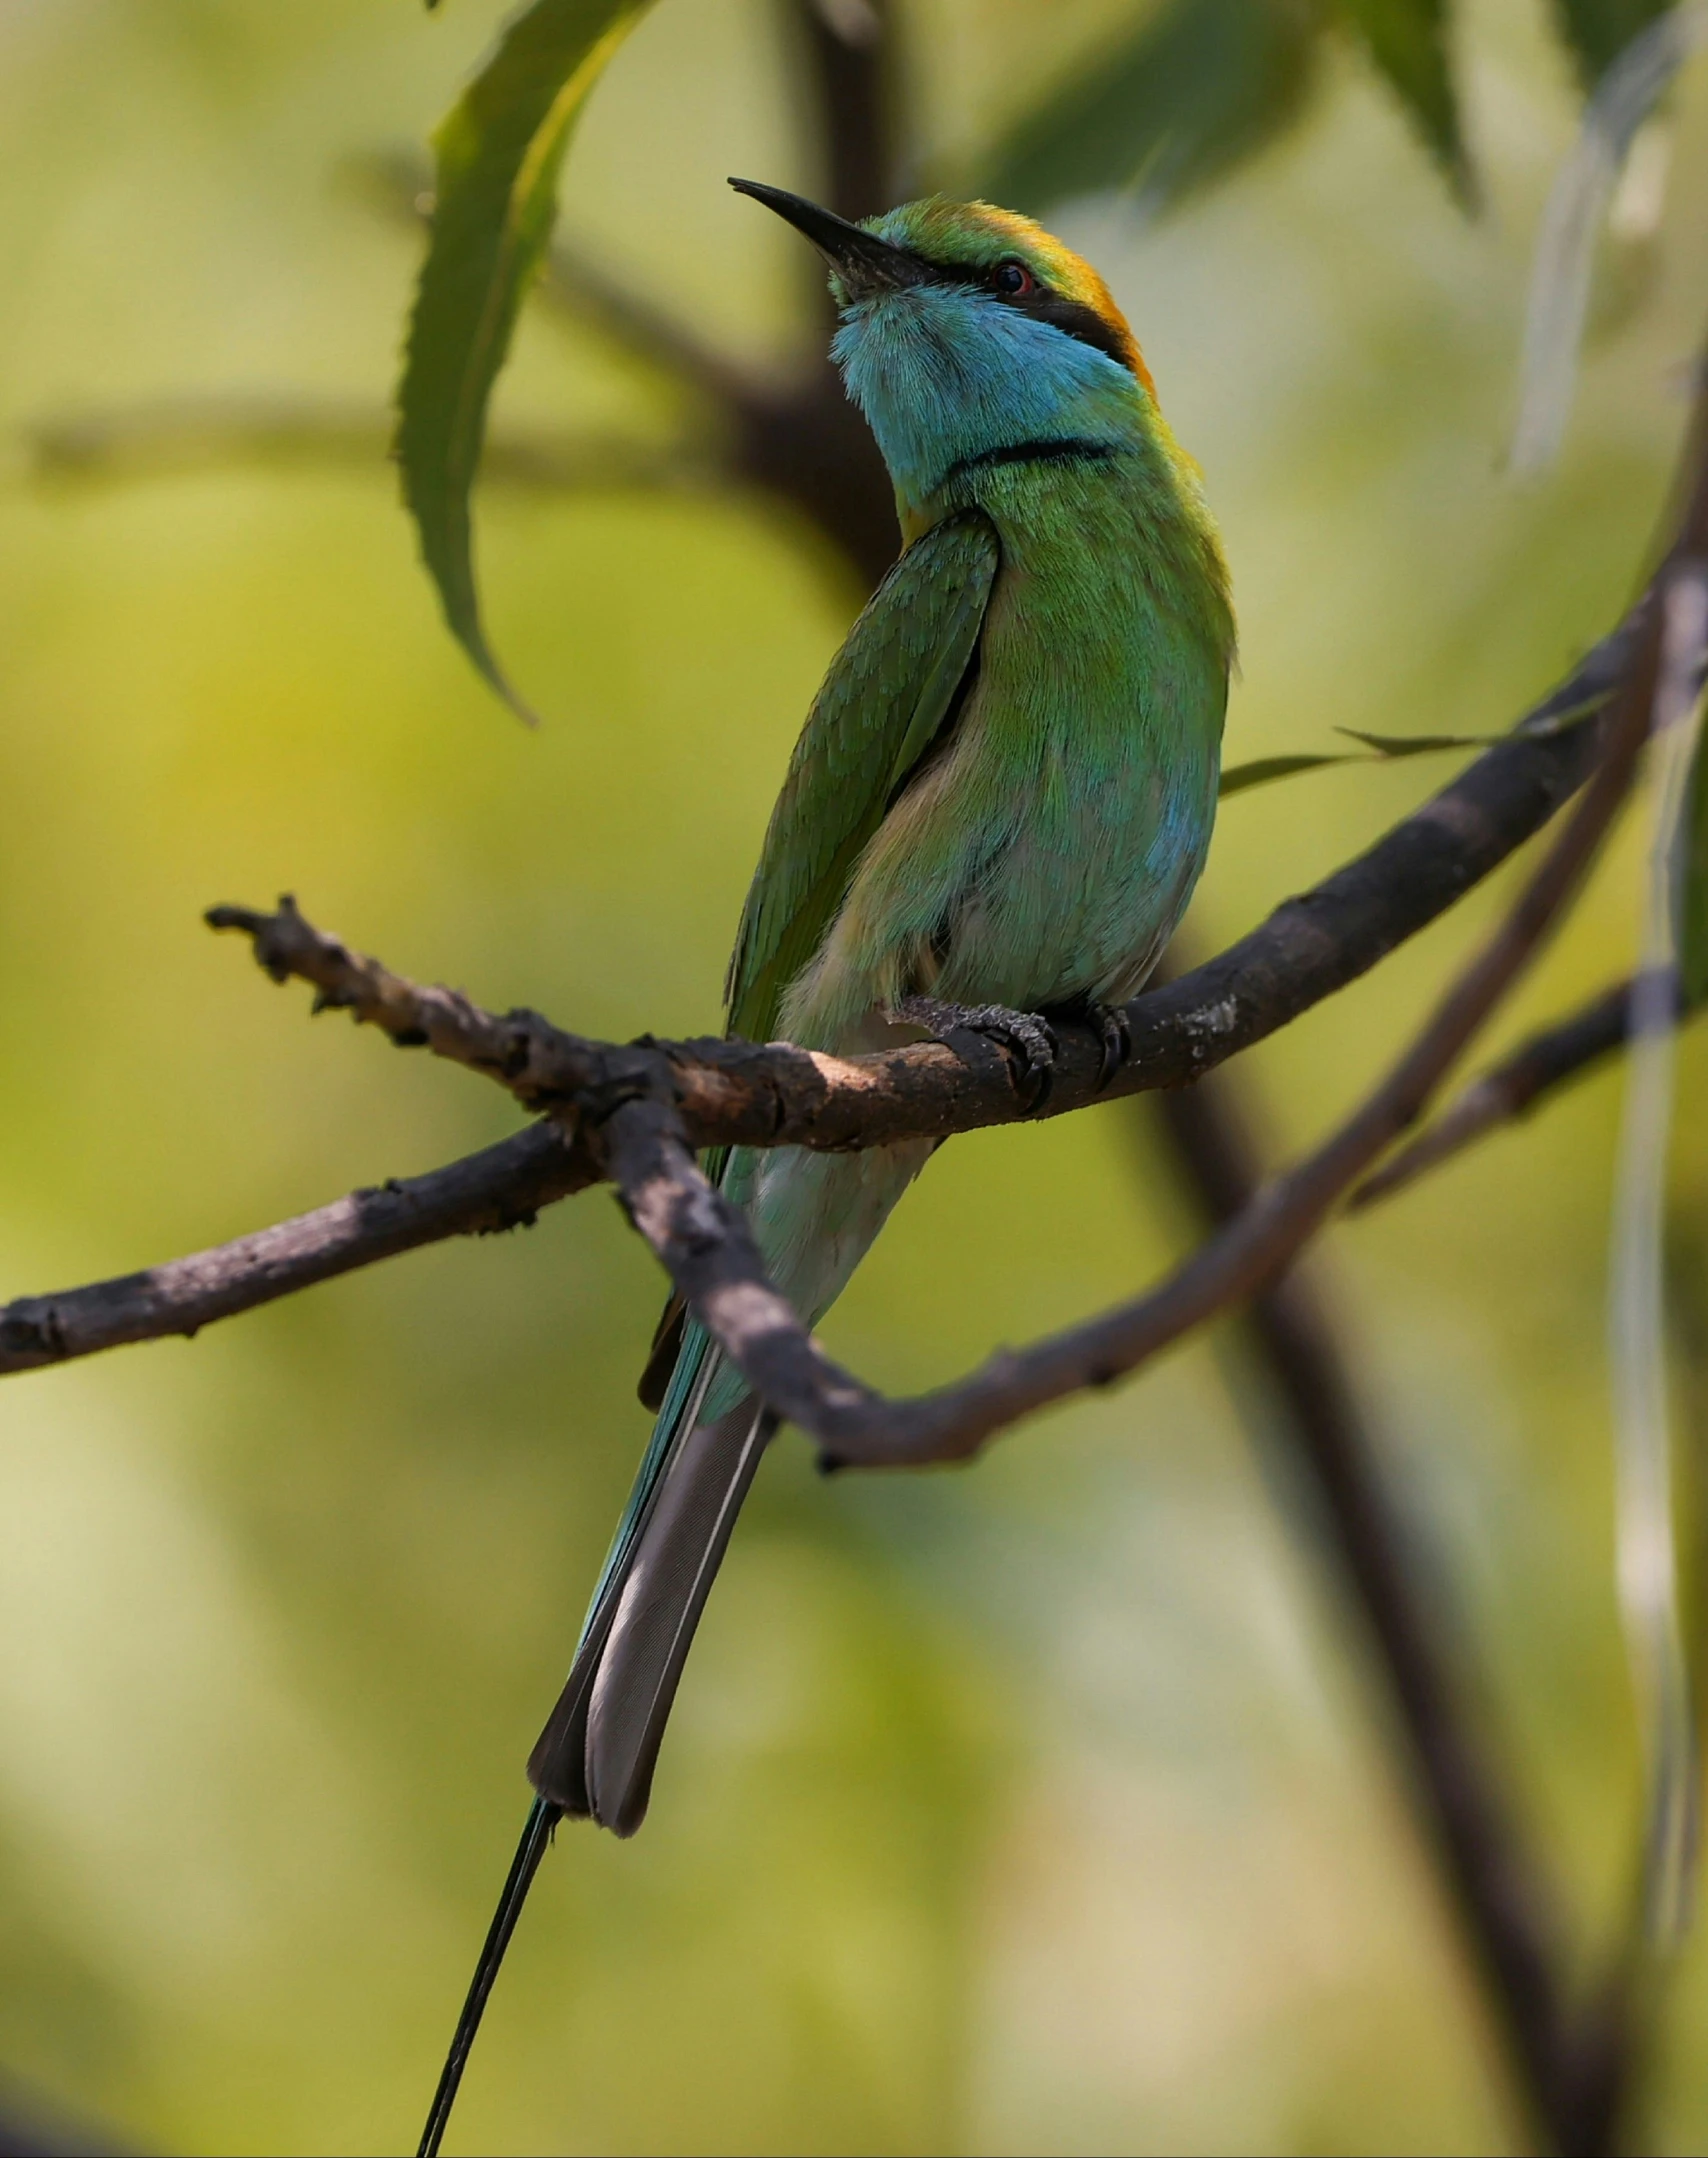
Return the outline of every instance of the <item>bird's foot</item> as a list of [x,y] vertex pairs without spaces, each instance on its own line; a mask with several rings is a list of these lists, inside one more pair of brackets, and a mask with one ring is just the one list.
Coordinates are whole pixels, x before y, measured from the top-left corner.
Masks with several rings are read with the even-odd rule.
[[1048,1020],[1039,1014],[1019,1011],[995,1004],[963,1006],[919,994],[903,999],[889,1015],[894,1020],[923,1029],[934,1038],[947,1042],[955,1032],[972,1033],[994,1044],[1006,1057],[1014,1090],[1027,1114],[1041,1110],[1048,1098],[1059,1054],[1059,1042]]
[[1101,1055],[1095,1091],[1101,1094],[1130,1056],[1132,1047],[1131,1032],[1123,1006],[1090,1001],[1085,1005],[1085,1018],[1101,1039]]

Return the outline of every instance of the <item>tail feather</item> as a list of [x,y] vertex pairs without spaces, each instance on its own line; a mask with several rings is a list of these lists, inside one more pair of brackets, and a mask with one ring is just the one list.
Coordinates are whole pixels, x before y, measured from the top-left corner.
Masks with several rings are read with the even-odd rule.
[[542,1795],[571,1814],[586,1814],[621,1836],[632,1834],[645,1816],[659,1747],[689,1647],[741,1504],[778,1420],[749,1396],[707,1422],[690,1422],[668,1449],[634,1528],[591,1618],[572,1671],[529,1763],[529,1777]]
[[[552,1828],[561,1816],[591,1817],[620,1835],[631,1835],[645,1817],[659,1748],[691,1641],[740,1507],[778,1420],[749,1394],[696,1320],[680,1324],[673,1309],[659,1331],[644,1397],[662,1396],[653,1432],[590,1604],[568,1678],[527,1767],[538,1794],[470,1988],[422,2142],[423,2158],[435,2157],[482,2011]],[[912,1142],[852,1157],[787,1153],[753,1194],[750,1156],[708,1159],[708,1170],[743,1205],[756,1196],[756,1226],[782,1286],[810,1322],[830,1304],[931,1148],[931,1142]]]
[[712,1422],[690,1432],[664,1478],[611,1626],[589,1701],[585,1760],[589,1799],[594,1817],[620,1836],[632,1835],[646,1813],[657,1755],[689,1647],[743,1501],[778,1419],[749,1397]]
[[573,1819],[594,1814],[585,1776],[585,1737],[588,1706],[606,1642],[632,1565],[680,1433],[695,1419],[718,1362],[705,1329],[689,1324],[625,1508],[612,1539],[585,1616],[568,1675],[528,1763],[528,1775],[535,1788]]

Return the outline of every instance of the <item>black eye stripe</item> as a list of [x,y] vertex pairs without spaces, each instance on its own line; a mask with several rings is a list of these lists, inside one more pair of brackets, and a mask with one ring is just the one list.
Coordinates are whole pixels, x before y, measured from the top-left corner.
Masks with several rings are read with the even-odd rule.
[[936,261],[907,249],[917,268],[919,282],[980,290],[1001,303],[1045,321],[1131,370],[1134,362],[1128,342],[1094,308],[1057,292],[1038,281],[1030,292],[1011,295],[1000,290],[992,283],[996,270],[1006,265],[985,267]]
[[1042,290],[1037,294],[1017,303],[1026,311],[1052,324],[1078,340],[1101,351],[1129,369],[1132,364],[1130,349],[1122,334],[1089,305]]

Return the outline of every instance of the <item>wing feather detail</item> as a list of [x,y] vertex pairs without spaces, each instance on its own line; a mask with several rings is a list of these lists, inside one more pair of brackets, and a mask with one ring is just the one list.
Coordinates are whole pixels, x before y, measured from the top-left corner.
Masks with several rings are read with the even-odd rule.
[[761,1042],[769,1037],[788,986],[813,957],[844,899],[861,855],[895,799],[950,723],[969,675],[1000,561],[999,537],[987,516],[973,512],[944,521],[919,538],[892,567],[853,627],[816,698],[790,762],[742,915],[726,985],[729,1032]]

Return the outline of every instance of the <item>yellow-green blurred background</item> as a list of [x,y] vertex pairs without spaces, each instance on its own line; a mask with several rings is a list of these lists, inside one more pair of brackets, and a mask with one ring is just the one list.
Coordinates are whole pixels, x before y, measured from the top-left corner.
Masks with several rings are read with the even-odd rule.
[[[0,15],[0,760],[0,1296],[165,1259],[513,1129],[496,1090],[323,1019],[198,925],[205,904],[296,891],[311,915],[403,968],[613,1036],[714,1027],[725,947],[789,742],[856,601],[811,536],[750,501],[675,495],[485,496],[481,553],[495,636],[547,723],[528,734],[483,693],[441,627],[386,468],[310,460],[44,485],[16,444],[41,419],[200,395],[384,403],[418,244],[340,176],[353,154],[422,142],[500,18],[488,0],[8,0]],[[1039,1418],[968,1473],[824,1483],[792,1437],[770,1459],[708,1613],[640,1839],[561,1834],[487,2018],[451,2143],[482,2151],[1486,2151],[1521,2139],[1476,1988],[1405,1810],[1379,1698],[1252,1391],[1201,1342],[1116,1393]],[[138,2151],[387,2152],[410,2146],[527,1797],[521,1773],[645,1434],[632,1394],[660,1285],[606,1193],[507,1239],[437,1248],[179,1342],[9,1381],[0,1397],[0,2069],[48,2120],[105,2123]],[[1529,247],[1577,109],[1539,0],[1485,0],[1464,16],[1463,85],[1488,208],[1468,223],[1370,73],[1343,55],[1304,129],[1161,224],[1119,201],[1065,207],[1055,222],[1111,276],[1225,525],[1244,630],[1229,757],[1333,746],[1335,723],[1394,732],[1505,725],[1623,606],[1659,511],[1708,278],[1708,84],[1685,80],[1664,222],[1611,248],[1566,457],[1528,490],[1502,476]],[[1614,1613],[1601,1301],[1618,1078],[1606,1074],[1404,1199],[1332,1235],[1323,1260],[1390,1463],[1473,1630],[1478,1697],[1568,1904],[1579,1966],[1623,1907],[1636,1802],[1635,1740]],[[660,0],[595,96],[566,172],[566,223],[591,251],[758,363],[800,334],[798,242],[722,186],[730,171],[809,188],[818,180],[769,0]],[[885,1386],[920,1385],[1142,1284],[1187,1234],[1138,1117],[1119,1107],[951,1146],[825,1328],[833,1350]],[[1113,0],[912,0],[903,17],[921,143],[949,175],[1114,9]],[[1228,804],[1194,918],[1198,943],[1232,935],[1373,836],[1446,773],[1414,764],[1309,777]],[[1358,1090],[1501,897],[1503,878],[1391,964],[1248,1060],[1283,1146],[1303,1141]],[[668,395],[589,337],[531,318],[500,392],[501,422],[665,432]],[[1708,2134],[1708,1951],[1688,1950],[1645,2090],[1645,2147],[1694,2151]],[[1638,863],[1627,838],[1505,1025],[1510,1035],[1629,964]],[[1676,1184],[1685,1217],[1708,1193],[1703,1043],[1683,1049]]]

